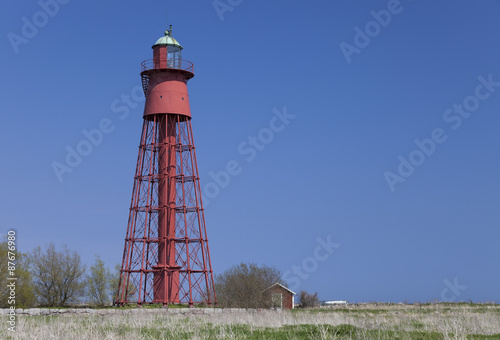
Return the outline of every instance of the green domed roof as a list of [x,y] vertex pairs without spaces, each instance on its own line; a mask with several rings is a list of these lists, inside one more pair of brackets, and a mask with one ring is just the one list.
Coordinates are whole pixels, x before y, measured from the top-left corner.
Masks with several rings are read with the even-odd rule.
[[179,49],[183,49],[183,48],[176,39],[174,39],[171,35],[172,29],[165,31],[165,36],[158,39],[154,45],[153,46],[153,47],[159,45],[175,46],[179,48]]

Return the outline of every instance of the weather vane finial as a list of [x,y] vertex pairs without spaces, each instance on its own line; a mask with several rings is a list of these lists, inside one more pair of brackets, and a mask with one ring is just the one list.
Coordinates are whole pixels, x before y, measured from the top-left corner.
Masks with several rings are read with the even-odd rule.
[[171,26],[170,24],[169,29],[168,28],[165,32],[165,36],[172,36],[172,24]]

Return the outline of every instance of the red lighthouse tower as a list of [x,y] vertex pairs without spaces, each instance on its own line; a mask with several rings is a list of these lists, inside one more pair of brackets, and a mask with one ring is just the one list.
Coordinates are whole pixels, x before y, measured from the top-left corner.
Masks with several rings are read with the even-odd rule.
[[187,83],[194,76],[192,63],[181,58],[182,47],[172,36],[172,26],[153,46],[153,59],[142,62],[142,83],[146,99],[143,116],[144,120],[136,169],[118,291],[115,303],[121,306],[129,302],[170,304],[185,303],[191,305],[198,303],[212,304],[216,302],[213,275],[210,258],[192,128]]

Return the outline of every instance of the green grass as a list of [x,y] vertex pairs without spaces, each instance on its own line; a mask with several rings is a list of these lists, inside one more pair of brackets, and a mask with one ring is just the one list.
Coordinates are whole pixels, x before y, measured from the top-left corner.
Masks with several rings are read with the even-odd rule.
[[[264,328],[256,328],[249,325],[242,324],[218,325],[206,324],[195,332],[194,330],[175,331],[171,329],[166,329],[162,327],[143,327],[139,328],[138,333],[142,338],[147,339],[161,340],[174,338],[177,339],[190,339],[194,336],[201,337],[205,339],[219,339],[223,338],[240,339],[272,339],[279,340],[302,339],[367,339],[390,340],[396,339],[407,340],[444,340],[445,336],[440,332],[410,331],[374,330],[368,330],[345,324],[334,326],[325,324],[319,325],[306,324],[296,325],[285,325],[281,327],[275,328],[268,327]],[[475,340],[490,339],[500,339],[500,334],[495,335],[470,335],[466,338]],[[127,334],[134,334],[134,329],[127,327],[121,327],[114,330],[119,336],[123,336]],[[454,335],[450,333],[448,337],[453,338]]]
[[[198,332],[198,336],[202,336],[205,339],[220,339],[225,334],[232,339],[272,339],[279,340],[302,339],[368,339],[391,340],[396,339],[407,340],[445,340],[444,334],[435,332],[415,331],[403,332],[405,331],[373,330],[367,330],[344,324],[336,326],[326,325],[313,325],[309,324],[295,325],[287,325],[277,328],[261,328],[255,329],[248,325],[238,324],[236,325],[212,326],[207,326],[203,328]],[[175,336],[176,339],[191,339],[195,332],[184,332],[180,334],[176,332],[155,328],[140,328],[140,335],[148,339],[169,339]],[[467,339],[500,339],[500,334],[495,335],[469,335]],[[448,335],[453,339],[453,334]]]

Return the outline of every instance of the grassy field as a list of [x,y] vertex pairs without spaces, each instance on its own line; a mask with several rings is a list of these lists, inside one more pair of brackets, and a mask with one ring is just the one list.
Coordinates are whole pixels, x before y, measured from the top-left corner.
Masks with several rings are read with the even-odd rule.
[[[6,323],[2,322],[3,326],[0,330],[0,339],[87,339],[91,340],[104,339],[342,339],[500,339],[500,305],[444,304],[410,305],[364,304],[356,306],[286,311],[261,310],[244,312],[224,311],[212,314],[201,314],[139,313],[120,315],[103,315],[18,316],[16,333],[8,332]],[[7,320],[7,316],[2,316],[3,321]]]

